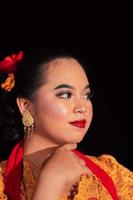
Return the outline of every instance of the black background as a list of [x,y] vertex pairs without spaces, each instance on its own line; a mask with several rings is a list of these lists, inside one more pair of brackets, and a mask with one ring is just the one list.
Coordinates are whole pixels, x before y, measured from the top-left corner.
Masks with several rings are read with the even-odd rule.
[[117,160],[129,168],[133,170],[132,153],[132,134],[133,130],[132,125],[132,88],[133,84],[132,73],[133,62],[132,57],[133,52],[132,43],[132,18],[130,9],[130,5],[121,4],[117,5],[109,4],[111,5],[104,4],[88,5],[84,3],[79,5],[69,2],[64,2],[58,6],[50,2],[50,5],[41,6],[40,4],[24,5],[7,4],[2,6],[0,36],[0,54],[1,58],[6,55],[20,49],[35,49],[43,47],[60,47],[77,52],[84,60],[91,64],[92,70],[94,74],[93,80],[94,94],[93,100],[94,112],[94,117],[90,129],[84,139],[79,146],[79,149],[87,154],[98,155],[105,153],[115,156]]

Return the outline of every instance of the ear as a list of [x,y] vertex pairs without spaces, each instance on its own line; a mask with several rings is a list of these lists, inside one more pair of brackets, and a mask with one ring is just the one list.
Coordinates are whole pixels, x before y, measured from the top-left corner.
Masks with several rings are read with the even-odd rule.
[[23,115],[23,112],[27,110],[31,111],[30,110],[30,107],[32,103],[31,102],[31,101],[25,98],[19,98],[19,96],[16,100],[18,107],[22,115]]

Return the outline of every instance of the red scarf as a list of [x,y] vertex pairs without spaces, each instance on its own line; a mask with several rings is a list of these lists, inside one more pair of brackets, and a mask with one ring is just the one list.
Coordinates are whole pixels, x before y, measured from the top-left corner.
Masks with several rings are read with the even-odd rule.
[[[21,142],[16,145],[11,153],[7,163],[6,171],[5,176],[5,194],[7,195],[10,200],[20,200],[21,184],[22,179],[23,175],[23,142]],[[118,196],[117,195],[116,189],[112,180],[110,176],[102,169],[90,159],[89,158],[84,156],[83,154],[76,150],[73,150],[74,154],[75,153],[82,159],[86,162],[86,164],[93,173],[99,178],[106,189],[107,189],[111,196],[113,200],[119,200]]]
[[23,175],[23,141],[22,141],[16,145],[11,153],[7,162],[7,165],[5,175],[5,193],[7,196],[9,200],[20,200],[20,194],[21,182]]

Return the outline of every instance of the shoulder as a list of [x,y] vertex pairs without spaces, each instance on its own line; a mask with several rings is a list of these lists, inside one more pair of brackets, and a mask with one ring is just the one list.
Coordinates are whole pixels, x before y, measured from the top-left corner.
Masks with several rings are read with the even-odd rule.
[[2,172],[5,172],[6,167],[7,163],[7,160],[3,161],[1,161],[0,164],[0,172],[4,171]]
[[93,156],[87,156],[89,155],[85,156],[89,158],[103,169],[112,176],[119,175],[120,177],[120,174],[123,178],[126,177],[124,178],[130,177],[132,180],[132,185],[133,183],[133,172],[131,171],[127,168],[118,162],[116,158],[115,159],[112,155],[104,154],[102,155],[101,155],[97,157]]
[[7,200],[7,197],[4,193],[4,175],[6,167],[7,161],[4,161],[0,162],[0,199],[3,200]]
[[113,170],[113,172],[124,171],[126,173],[128,173],[132,175],[133,177],[133,172],[132,172],[127,168],[118,162],[116,158],[111,155],[105,154],[103,154],[97,157],[93,156],[88,156],[87,154],[87,157],[91,158],[95,163],[99,165],[103,168],[104,168],[104,170],[109,172]]
[[3,192],[4,188],[4,175],[7,161],[3,161],[1,162],[0,163],[0,193]]
[[102,155],[97,157],[93,156],[86,156],[88,157],[94,162],[101,167],[104,171],[108,173],[108,174],[112,179],[113,180],[118,192],[119,195],[122,199],[125,196],[127,196],[127,200],[130,196],[130,199],[133,199],[133,172],[128,169],[124,166],[119,163],[116,158],[115,158],[111,155],[104,154]]

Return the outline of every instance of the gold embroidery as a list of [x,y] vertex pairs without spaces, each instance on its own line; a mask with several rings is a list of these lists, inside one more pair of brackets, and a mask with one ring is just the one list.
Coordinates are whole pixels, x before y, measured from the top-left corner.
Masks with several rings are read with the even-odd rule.
[[[90,157],[92,160],[108,173],[111,177],[116,187],[120,200],[133,200],[133,173],[126,168],[119,164],[116,160],[116,159],[111,156],[107,155],[103,155],[97,158],[95,157]],[[74,195],[74,197],[70,197],[64,196],[60,199],[63,200],[112,200],[112,199],[105,187],[104,187],[99,179],[94,175],[91,177],[84,175],[77,184],[75,188]],[[21,187],[21,200],[30,200],[36,184],[37,182],[33,174],[32,167],[29,163],[24,160],[24,170],[23,179]],[[7,196],[3,193],[4,187],[4,182],[3,175],[5,170],[6,162],[2,162],[1,164],[0,162],[0,199],[3,200],[7,200]]]
[[[88,200],[88,198],[94,198],[94,197],[98,199],[101,198],[101,200],[105,200],[105,196],[106,198],[106,200],[111,200],[111,198],[110,196],[104,187],[101,183],[95,176],[89,177],[85,175],[83,175],[80,180],[75,189],[77,192],[74,191],[74,196],[72,195],[68,197],[64,195],[61,199],[62,200]],[[24,166],[25,170],[24,179],[25,188],[27,189],[28,187],[28,191],[26,192],[28,197],[27,199],[30,200],[31,198],[32,193],[35,187],[37,181],[36,181],[31,168],[34,166],[30,166],[30,163],[25,160],[24,161]]]

